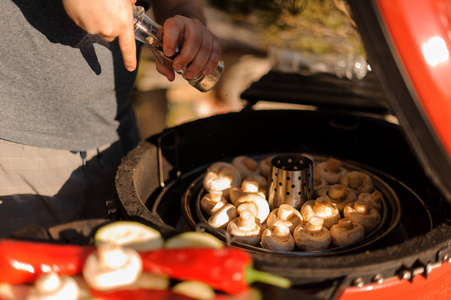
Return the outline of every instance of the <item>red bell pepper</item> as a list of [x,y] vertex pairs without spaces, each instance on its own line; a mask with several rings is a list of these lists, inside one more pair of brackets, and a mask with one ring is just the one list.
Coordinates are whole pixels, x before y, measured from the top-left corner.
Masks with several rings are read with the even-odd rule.
[[0,242],[0,283],[17,284],[33,282],[43,273],[53,271],[59,274],[60,276],[81,274],[86,259],[91,253],[95,252],[96,247],[84,247],[72,245],[63,245],[15,240],[3,239]]
[[239,294],[245,292],[251,283],[256,281],[263,282],[282,287],[289,287],[291,283],[287,279],[253,269],[251,257],[244,251],[238,248],[227,247],[219,249],[209,248],[162,249],[140,253],[143,263],[143,270],[156,273],[162,273],[179,280],[193,280],[202,282],[217,290],[225,292],[229,294]]
[[[250,283],[257,281],[264,282],[282,287],[289,287],[290,283],[287,279],[253,269],[251,257],[243,250],[236,248],[227,247],[219,249],[208,248],[159,249],[140,253],[143,263],[143,270],[149,272],[162,273],[179,280],[194,280],[202,282],[220,291],[230,294],[239,294],[246,291]],[[96,251],[96,247],[52,244],[2,239],[0,243],[0,283],[17,284],[33,282],[43,273],[53,271],[61,276],[81,274],[87,257]]]
[[99,291],[90,289],[90,295],[96,299],[109,300],[122,300],[126,299],[141,300],[178,300],[192,300],[194,299],[180,294],[174,293],[169,290],[162,290],[140,289],[127,289],[108,291]]

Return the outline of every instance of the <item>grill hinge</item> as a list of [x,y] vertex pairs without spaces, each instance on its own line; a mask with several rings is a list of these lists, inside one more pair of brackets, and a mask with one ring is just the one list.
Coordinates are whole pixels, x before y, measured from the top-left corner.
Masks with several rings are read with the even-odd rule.
[[447,262],[451,262],[451,244],[447,244],[446,246],[437,252],[437,261],[425,264],[420,264],[415,267],[407,269],[402,270],[399,274],[399,278],[406,280],[413,281],[414,277],[418,275],[422,275],[427,278],[431,271],[440,267],[443,263]]

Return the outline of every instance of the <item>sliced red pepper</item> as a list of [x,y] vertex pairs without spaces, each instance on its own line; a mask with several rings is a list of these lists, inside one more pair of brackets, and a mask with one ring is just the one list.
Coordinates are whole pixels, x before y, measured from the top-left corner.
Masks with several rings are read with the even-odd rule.
[[72,245],[60,245],[56,244],[2,239],[0,242],[0,283],[17,284],[33,282],[43,273],[52,271],[58,273],[60,276],[71,275],[81,274],[86,259],[91,253],[95,252],[96,248]]
[[95,299],[110,300],[122,300],[126,299],[141,300],[178,300],[191,300],[194,299],[180,294],[174,293],[169,290],[163,290],[141,289],[126,289],[107,291],[99,291],[90,289],[91,297],[92,295]]
[[[196,280],[204,283],[217,290],[232,294],[239,294],[246,291],[250,283],[257,281],[264,282],[282,287],[290,287],[290,282],[286,279],[253,269],[251,257],[243,250],[236,248],[226,247],[221,249],[207,248],[161,249],[140,253],[143,263],[143,271],[162,273],[179,280]],[[33,282],[43,273],[52,271],[62,276],[68,276],[81,274],[87,257],[96,251],[96,247],[30,242],[4,239],[0,241],[0,283],[17,284]]]
[[229,247],[219,249],[209,248],[163,249],[140,253],[143,263],[143,270],[149,272],[162,273],[179,280],[194,280],[202,282],[217,290],[225,292],[229,294],[239,294],[245,292],[248,288],[249,284],[256,281],[264,282],[283,287],[289,287],[290,283],[287,279],[252,269],[252,260],[249,254],[241,249]]

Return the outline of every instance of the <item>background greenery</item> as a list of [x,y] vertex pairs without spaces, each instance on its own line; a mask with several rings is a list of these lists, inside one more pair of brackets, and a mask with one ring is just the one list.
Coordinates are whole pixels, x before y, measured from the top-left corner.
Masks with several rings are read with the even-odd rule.
[[209,0],[211,5],[229,13],[232,22],[248,26],[254,26],[260,34],[259,38],[265,46],[282,46],[298,50],[309,51],[320,54],[327,53],[364,54],[364,50],[358,33],[351,18],[347,4],[342,0]]

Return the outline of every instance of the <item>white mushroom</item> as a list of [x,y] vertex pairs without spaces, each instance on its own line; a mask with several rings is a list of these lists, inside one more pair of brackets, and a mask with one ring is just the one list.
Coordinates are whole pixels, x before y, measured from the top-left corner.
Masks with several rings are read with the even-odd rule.
[[249,193],[260,194],[264,199],[266,196],[266,192],[262,191],[259,181],[249,180],[246,179],[242,181],[240,189],[235,187],[230,189],[229,194],[230,201],[234,204],[238,198],[244,194]]
[[340,183],[345,186],[351,189],[358,195],[362,193],[370,193],[374,191],[374,187],[373,182],[370,176],[362,172],[356,171],[351,171],[340,179]]
[[39,276],[30,292],[30,293],[26,299],[29,300],[74,300],[78,299],[80,292],[79,286],[78,285],[74,278],[68,276],[60,277],[56,272],[49,272],[51,273],[46,273]]
[[359,224],[355,222],[348,218],[343,218],[336,224],[331,227],[330,231],[332,242],[335,246],[340,247],[350,245],[356,242],[364,237],[365,231],[363,227]]
[[280,224],[285,224],[289,229],[291,234],[297,226],[301,223],[303,219],[299,211],[294,208],[290,205],[286,204],[282,204],[277,208],[272,211],[269,215],[266,222],[268,229],[272,229]]
[[310,200],[304,203],[304,204],[301,208],[301,214],[304,220],[307,221],[313,217],[321,217],[324,221],[324,227],[329,228],[340,220],[341,216],[339,211],[330,201],[327,197],[318,197],[317,200]]
[[263,228],[258,219],[254,217],[254,214],[250,211],[241,211],[241,214],[230,222],[227,227],[227,231],[234,237],[235,241],[244,243],[250,245],[256,246],[260,243],[263,230]]
[[115,244],[101,244],[97,249],[97,253],[94,253],[89,256],[86,261],[83,270],[83,275],[88,285],[96,290],[103,291],[129,286],[136,282],[142,271],[142,262],[139,254],[134,250],[130,248],[126,248]]
[[203,211],[210,215],[215,213],[216,212],[222,207],[228,203],[226,199],[223,195],[223,191],[214,191],[212,190],[204,196],[202,198],[200,202],[201,207]]
[[368,193],[361,193],[358,197],[359,200],[365,200],[370,201],[371,206],[380,212],[381,212],[382,206],[382,200],[383,196],[381,192],[377,190],[374,191],[374,192],[370,194]]
[[266,194],[266,189],[268,185],[268,181],[267,178],[262,175],[258,174],[251,174],[253,175],[246,176],[243,181],[244,182],[245,180],[250,181],[254,181],[258,182],[259,186],[259,189],[265,192]]
[[332,202],[330,203],[334,204],[338,209],[342,214],[344,208],[347,204],[355,202],[357,198],[356,194],[350,189],[345,187],[344,185],[338,184],[333,185],[324,187],[318,190],[317,193],[319,197],[326,197]]
[[318,163],[314,168],[314,173],[315,173],[320,177],[324,178],[326,180],[329,185],[338,183],[339,181],[348,171],[347,169],[341,166],[341,161],[337,159],[331,157],[326,160],[328,161]]
[[239,172],[242,178],[259,173],[258,167],[258,163],[253,159],[247,156],[243,155],[234,158],[231,163]]
[[362,225],[366,233],[368,233],[375,229],[379,224],[381,220],[380,214],[377,210],[372,207],[369,201],[361,199],[352,204],[347,205],[343,211],[344,217],[352,219],[353,221]]
[[292,251],[295,246],[295,242],[293,237],[288,226],[284,223],[279,223],[271,229],[268,228],[264,230],[262,235],[261,242],[262,247],[266,249],[278,251]]
[[210,216],[208,220],[208,224],[214,228],[218,229],[219,228],[226,228],[229,222],[233,219],[237,217],[237,213],[236,208],[235,206],[229,203],[222,207],[216,212]]
[[316,196],[320,195],[318,193],[319,190],[327,186],[328,186],[328,184],[326,180],[322,177],[321,176],[314,173],[313,178],[313,188]]
[[323,250],[328,248],[331,242],[331,238],[329,230],[323,226],[324,220],[318,217],[311,217],[308,222],[303,222],[296,227],[293,233],[294,240],[298,248],[302,250],[307,251]]
[[224,191],[229,189],[232,187],[239,187],[241,183],[241,177],[240,173],[232,164],[224,162],[216,162],[209,167],[206,172],[203,182],[204,188],[208,191]]
[[269,156],[259,161],[258,166],[259,171],[261,175],[262,175],[266,178],[268,178],[270,174],[272,165],[271,162],[274,157],[275,156]]
[[263,197],[259,194],[251,193],[246,193],[239,197],[235,202],[235,205],[238,209],[241,204],[246,203],[254,203],[257,209],[257,211],[256,218],[261,222],[259,223],[264,223],[266,220],[270,212],[270,209],[268,201]]

